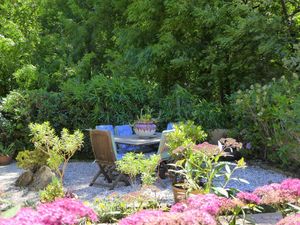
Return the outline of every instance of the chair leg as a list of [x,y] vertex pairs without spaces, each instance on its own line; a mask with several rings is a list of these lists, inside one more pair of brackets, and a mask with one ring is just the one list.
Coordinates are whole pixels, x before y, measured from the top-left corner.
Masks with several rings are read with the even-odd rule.
[[102,173],[100,169],[99,170],[96,175],[95,175],[93,179],[89,185],[89,186],[93,186],[93,185],[97,179],[101,174]]
[[119,174],[112,184],[110,188],[108,189],[113,190],[119,181],[120,181],[122,174]]
[[109,184],[110,182],[111,184],[112,180],[105,170],[105,167],[99,164],[100,169],[105,178],[108,182]]
[[110,190],[113,190],[118,183],[120,181],[124,182],[127,187],[128,185],[129,187],[130,183],[127,176],[123,174],[119,174],[112,184],[110,188]]

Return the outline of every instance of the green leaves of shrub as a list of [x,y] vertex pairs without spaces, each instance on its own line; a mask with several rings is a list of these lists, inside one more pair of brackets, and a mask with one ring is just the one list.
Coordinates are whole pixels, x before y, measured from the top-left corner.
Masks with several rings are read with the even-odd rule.
[[128,175],[130,178],[132,183],[135,183],[137,175],[141,174],[142,183],[145,185],[149,185],[153,183],[156,179],[156,176],[155,171],[158,165],[160,158],[160,156],[155,154],[151,155],[150,158],[146,158],[142,153],[137,154],[132,152],[125,154],[122,159],[117,161],[116,163],[117,167],[117,171],[118,170],[123,173]]
[[185,122],[181,122],[177,124],[174,124],[174,132],[169,133],[167,139],[167,144],[169,147],[170,151],[172,151],[177,148],[181,146],[186,146],[192,143],[195,143],[203,141],[207,138],[207,134],[205,133],[200,125],[196,125],[193,121],[189,121]]
[[[54,129],[51,127],[49,122],[45,122],[42,124],[30,124],[29,126],[31,133],[31,140],[34,146],[34,151],[29,151],[27,150],[19,153],[16,159],[18,166],[24,169],[28,169],[35,170],[41,166],[47,165],[59,175],[62,181],[64,174],[64,172],[68,162],[75,152],[81,148],[83,144],[83,134],[77,130],[71,135],[67,129],[63,129],[61,133],[61,137],[56,136]],[[60,168],[60,164],[63,164],[61,171]]]
[[63,186],[61,182],[58,178],[54,177],[51,183],[47,185],[47,187],[39,193],[41,202],[51,202],[55,200],[56,198],[60,198],[64,197],[65,193],[64,192]]

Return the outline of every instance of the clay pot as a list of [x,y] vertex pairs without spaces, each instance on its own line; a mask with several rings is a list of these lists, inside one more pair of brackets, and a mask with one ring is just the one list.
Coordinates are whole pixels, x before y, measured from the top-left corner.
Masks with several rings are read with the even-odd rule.
[[5,156],[7,155],[3,156],[5,155],[0,155],[0,165],[7,165],[11,163],[12,159],[12,157],[10,156]]
[[181,187],[177,187],[173,185],[172,187],[174,198],[175,203],[177,203],[185,200],[190,196],[192,195],[203,194],[202,190],[194,190],[190,192],[188,192],[188,190]]

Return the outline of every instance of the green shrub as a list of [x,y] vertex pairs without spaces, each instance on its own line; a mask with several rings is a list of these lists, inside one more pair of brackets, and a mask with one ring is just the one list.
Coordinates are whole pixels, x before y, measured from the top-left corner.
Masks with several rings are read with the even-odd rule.
[[[61,137],[59,137],[55,134],[55,130],[51,127],[49,122],[45,122],[42,124],[30,124],[29,126],[31,133],[31,140],[34,146],[34,150],[31,151],[27,150],[20,152],[16,158],[18,166],[24,169],[30,169],[34,171],[43,165],[47,165],[59,175],[62,181],[66,167],[70,159],[75,153],[78,150],[82,147],[83,141],[83,134],[77,130],[71,135],[67,129],[63,129],[61,132]],[[61,164],[62,168],[60,169]]]
[[131,180],[131,183],[136,184],[136,179],[137,175],[141,174],[141,177],[143,185],[150,185],[155,182],[156,178],[157,178],[155,172],[156,169],[158,165],[160,158],[160,156],[155,154],[150,156],[150,158],[147,158],[141,153],[138,154],[132,152],[125,154],[125,156],[120,160],[116,162],[117,166],[117,170],[129,176]]
[[177,124],[174,124],[174,132],[171,132],[167,137],[167,143],[169,147],[170,151],[171,154],[174,149],[175,149],[181,146],[186,146],[192,143],[196,144],[197,143],[203,141],[207,138],[207,134],[205,133],[200,125],[194,125],[196,124],[192,121],[188,121],[186,122],[181,122]]
[[97,222],[104,223],[114,223],[123,218],[131,214],[135,213],[144,209],[156,209],[154,210],[162,209],[162,205],[160,204],[159,200],[156,196],[154,197],[148,194],[146,194],[148,190],[147,189],[145,193],[142,189],[141,191],[133,192],[122,196],[114,194],[105,198],[101,199],[96,199],[93,203],[93,207],[99,217],[99,221]]
[[299,131],[300,117],[300,82],[299,77],[295,76],[289,79],[283,77],[278,80],[274,80],[268,84],[263,86],[258,84],[253,85],[250,89],[243,91],[239,91],[231,97],[232,108],[234,124],[235,124],[234,130],[236,134],[246,141],[251,142],[252,146],[257,150],[258,154],[272,161],[285,165],[291,164],[291,160],[299,165],[300,161],[300,154],[299,141],[300,135]]
[[64,189],[62,183],[58,178],[55,177],[51,180],[53,181],[49,184],[47,186],[44,190],[40,191],[39,196],[40,194],[40,201],[43,202],[51,202],[55,200],[57,198],[61,198],[65,196]]
[[[164,95],[160,86],[154,83],[147,83],[134,78],[115,77],[111,78],[100,74],[85,83],[75,79],[71,79],[62,84],[60,88],[60,92],[52,92],[42,89],[22,91],[17,90],[12,92],[4,98],[0,100],[0,141],[7,144],[13,142],[17,151],[32,148],[28,135],[29,131],[28,126],[31,123],[42,123],[45,121],[49,121],[55,130],[59,131],[65,128],[71,130],[93,128],[98,124],[113,124],[115,125],[132,123],[140,113],[142,109],[149,108],[153,109],[152,116],[158,119],[158,123],[159,129],[163,130],[168,122],[192,120],[202,125],[205,130],[209,129],[222,127],[226,127],[227,113],[221,105],[216,103],[209,103],[204,100],[199,101],[195,96],[182,87],[176,86],[168,95]],[[79,152],[83,158],[92,158],[89,137],[87,131],[85,134],[85,145],[83,151]]]

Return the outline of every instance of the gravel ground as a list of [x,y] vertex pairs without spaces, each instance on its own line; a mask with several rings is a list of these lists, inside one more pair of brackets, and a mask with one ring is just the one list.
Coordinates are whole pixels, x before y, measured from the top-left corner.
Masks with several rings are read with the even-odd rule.
[[[98,166],[94,163],[90,162],[71,162],[68,166],[65,175],[65,187],[69,190],[77,194],[80,199],[85,200],[89,200],[91,201],[96,198],[106,197],[107,196],[114,193],[123,194],[129,193],[137,190],[137,187],[125,186],[121,183],[113,190],[108,190],[108,188],[100,185],[97,185],[90,187],[89,183],[92,179],[94,175],[98,170]],[[21,189],[14,186],[14,182],[21,173],[23,171],[17,167],[15,163],[5,166],[0,166],[0,198],[2,193],[5,199],[17,203],[21,203],[25,201],[35,201],[38,197],[38,193],[29,191],[26,189]],[[229,186],[245,191],[250,191],[256,188],[256,187],[276,182],[280,182],[287,177],[286,176],[274,171],[261,168],[257,166],[248,166],[245,170],[237,170],[233,177],[238,177],[247,180],[249,184],[242,183],[238,181],[233,181],[229,183]],[[173,196],[171,188],[171,184],[169,180],[162,180],[162,182],[157,182],[156,186],[158,190],[154,192],[148,189],[149,195],[155,195],[165,203],[173,203]],[[99,178],[99,179],[101,183],[101,178]],[[221,181],[216,181],[217,183]]]

